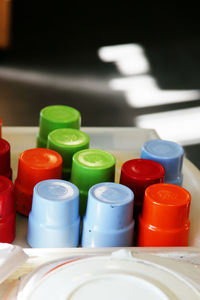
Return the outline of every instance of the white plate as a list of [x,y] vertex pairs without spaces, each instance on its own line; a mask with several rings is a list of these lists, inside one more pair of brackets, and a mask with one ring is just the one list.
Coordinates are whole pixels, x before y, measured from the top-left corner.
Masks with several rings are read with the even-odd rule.
[[77,260],[54,268],[40,279],[36,284],[31,287],[28,283],[19,294],[17,300],[41,300],[45,299],[52,300],[58,299],[63,300],[119,300],[123,299],[128,300],[136,299],[161,300],[175,299],[186,300],[191,300],[200,299],[200,288],[191,281],[179,273],[163,266],[143,259],[134,258],[129,254],[121,255],[121,252],[106,257],[104,256]]

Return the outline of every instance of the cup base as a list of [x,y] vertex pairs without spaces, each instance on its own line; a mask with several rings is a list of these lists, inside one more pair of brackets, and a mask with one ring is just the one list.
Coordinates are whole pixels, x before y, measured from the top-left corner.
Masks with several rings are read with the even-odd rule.
[[15,232],[16,224],[15,226],[16,215],[14,212],[13,214],[9,216],[9,217],[5,219],[1,219],[0,222],[0,242],[3,243],[12,243],[15,238]]
[[173,230],[168,230],[160,229],[150,226],[152,225],[145,224],[140,214],[139,219],[139,224],[138,239],[137,246],[144,247],[179,247],[179,246],[183,247],[188,246],[189,235],[190,223],[186,223],[184,227],[175,229]]
[[93,228],[87,224],[85,217],[83,221],[82,240],[82,244],[81,242],[82,247],[90,248],[103,247],[129,247],[133,246],[134,228],[134,221],[131,222],[130,225],[120,230],[107,230],[103,231],[98,230],[95,228]]
[[77,219],[72,225],[63,227],[59,227],[45,226],[44,224],[40,224],[32,215],[30,212],[29,216],[28,229],[27,241],[29,245],[33,248],[58,248],[73,247],[77,247],[79,243],[79,234],[80,222],[80,218]]

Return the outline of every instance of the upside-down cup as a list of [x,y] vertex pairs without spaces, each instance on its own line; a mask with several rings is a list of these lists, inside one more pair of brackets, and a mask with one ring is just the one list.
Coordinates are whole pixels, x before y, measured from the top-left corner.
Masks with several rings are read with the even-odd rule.
[[79,237],[80,218],[79,215],[79,192],[77,187],[71,183],[63,180],[55,180],[46,180],[38,183],[34,188],[32,209],[29,215],[28,230],[28,235],[27,239],[30,246],[38,248],[51,248],[74,247],[78,247]]
[[73,155],[77,152],[81,150],[88,149],[89,147],[89,136],[85,133],[77,129],[63,128],[61,129],[57,129],[51,132],[48,136],[47,148],[51,149],[57,152],[61,155],[63,159],[62,174],[62,178],[66,180],[69,180],[71,175],[72,159]]
[[183,188],[179,186],[170,184],[162,183],[164,184],[155,184],[150,186],[146,189],[145,194],[142,213],[139,218],[138,246],[164,247],[188,246],[190,223],[189,216],[191,197],[189,192]]
[[15,181],[15,188],[16,208],[18,212],[24,215],[28,216],[31,209],[32,203],[33,189],[36,184],[41,181],[48,179],[61,179],[62,173],[62,158],[60,154],[54,151],[49,149],[38,148],[34,148],[25,151],[20,154],[19,159],[18,168],[18,172],[17,177]]
[[10,166],[10,144],[5,140],[1,138],[0,139],[0,175],[5,176],[11,180],[12,180],[12,170]]
[[14,191],[13,193],[14,188],[13,184],[11,180],[4,176],[0,176],[0,242],[3,243],[12,243],[15,237],[15,226],[16,212],[14,198]]
[[158,163],[151,160],[143,159],[134,159],[125,162],[122,166],[121,170],[120,183],[128,187],[133,191],[134,195],[134,217],[137,223],[138,216],[142,209],[143,202],[145,189],[149,186],[156,183],[160,183],[164,182],[164,178],[165,172],[163,166]]
[[92,149],[86,149],[78,152],[74,154],[72,161],[72,166],[71,179],[70,181],[76,185],[79,189],[80,195],[80,200],[79,209],[80,217],[84,215],[86,210],[88,193],[89,189],[94,185],[101,182],[113,182],[115,174],[115,158],[112,154],[102,150]]
[[40,111],[39,131],[39,135],[37,137],[37,147],[40,148],[46,148],[47,144],[47,142],[48,134],[52,131],[59,128],[72,128],[79,129],[81,120],[80,112],[74,108],[68,106],[62,105],[51,105],[53,106],[48,106],[44,108]]
[[0,139],[2,136],[2,121],[0,117]]
[[90,188],[88,195],[88,202],[85,216],[83,220],[82,241],[82,247],[128,247],[133,245],[134,222],[133,217],[133,204],[134,196],[132,191],[127,186],[115,183],[107,182],[97,184]]
[[148,159],[155,161],[161,164],[165,169],[165,178],[164,182],[166,183],[175,184],[181,186],[182,184],[183,179],[182,168],[184,151],[183,147],[178,144],[174,142],[160,139],[155,139],[157,140],[151,140],[144,143],[142,149],[141,154],[141,158]]

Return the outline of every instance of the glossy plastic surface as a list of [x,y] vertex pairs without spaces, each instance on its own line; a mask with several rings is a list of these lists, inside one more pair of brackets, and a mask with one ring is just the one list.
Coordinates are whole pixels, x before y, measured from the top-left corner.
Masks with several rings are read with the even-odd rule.
[[[104,128],[83,127],[82,130],[88,134],[90,138],[90,147],[93,148],[105,150],[113,154],[116,158],[116,172],[115,181],[119,183],[120,170],[123,163],[128,160],[135,158],[139,158],[142,147],[145,141],[158,138],[158,136],[154,130],[134,128],[110,128],[102,127]],[[200,246],[200,203],[199,199],[200,191],[200,172],[188,159],[184,157],[183,162],[183,187],[189,191],[191,195],[190,220],[191,221],[189,239],[189,246],[198,247]],[[36,137],[38,133],[38,127],[3,127],[2,134],[5,139],[9,141],[12,150],[11,155],[11,164],[13,171],[13,178],[15,179],[17,175],[18,160],[20,153],[27,149],[35,147],[36,143]],[[25,247],[29,247],[26,242],[27,230],[27,218],[21,215],[17,214],[17,227],[16,238],[14,242],[16,244]],[[191,248],[186,247],[184,251],[189,251]]]
[[81,120],[80,113],[79,111],[71,107],[63,105],[51,105],[53,106],[48,106],[42,109],[40,113],[40,122],[39,126],[40,126],[39,134],[37,138],[37,147],[42,147],[46,148],[48,134],[52,131],[59,128],[72,128],[79,129]]
[[16,180],[15,181],[15,189],[16,205],[17,211],[24,215],[28,216],[31,209],[32,201],[33,189],[35,185],[40,181],[48,179],[61,179],[62,173],[62,157],[58,153],[54,151],[49,149],[37,148],[32,148],[34,149],[29,149],[21,153],[19,157],[18,171]]
[[151,160],[143,159],[134,159],[125,162],[122,166],[121,170],[120,183],[124,185],[129,187],[133,192],[135,196],[134,207],[134,215],[137,220],[138,215],[141,211],[143,202],[145,189],[150,185],[158,183],[164,182],[164,178],[165,172],[163,166],[158,163]]
[[14,196],[14,192],[13,194],[14,187],[12,181],[8,179],[8,178],[4,176],[0,176],[0,242],[3,243],[12,243],[15,237],[15,232],[16,224],[15,226],[16,218],[16,214]]
[[2,136],[2,132],[1,134],[2,128],[2,121],[0,117],[0,139]]
[[88,149],[77,152],[73,157],[72,166],[71,181],[79,188],[80,194],[80,214],[82,217],[85,213],[87,201],[88,190],[94,185],[101,182],[113,182],[115,175],[115,167],[116,159],[111,153],[104,151],[96,149]]
[[12,170],[10,166],[10,146],[9,142],[2,138],[0,138],[0,175],[6,176],[8,178],[12,180]]
[[138,246],[164,246],[168,247],[179,246],[187,246],[188,244],[190,224],[189,215],[190,210],[191,196],[189,192],[183,188],[179,186],[170,184],[162,183],[164,184],[155,184],[148,187],[145,192],[143,207],[142,213],[139,218]]
[[48,137],[47,148],[51,149],[57,152],[61,155],[63,159],[62,176],[63,179],[69,180],[71,175],[72,159],[73,155],[77,152],[81,150],[89,148],[89,136],[85,133],[77,129],[63,128],[61,129],[57,129],[49,133]]
[[78,188],[71,183],[63,180],[46,180],[38,183],[34,188],[32,209],[29,215],[28,232],[28,242],[31,247],[40,248],[49,248],[72,247],[77,247],[79,240],[79,234],[80,218],[78,214],[79,208],[79,193]]
[[105,183],[99,183],[90,188],[88,195],[88,200],[86,212],[83,223],[82,240],[82,247],[110,247],[131,246],[133,242],[134,221],[133,218],[133,204],[134,196],[131,190],[123,185],[109,182]]
[[183,159],[184,151],[182,147],[178,144],[174,142],[158,139],[154,140],[145,142],[142,148],[141,154],[141,158],[150,159],[156,161],[162,165],[165,169],[165,182],[168,183],[175,184],[181,186],[183,181],[182,168]]

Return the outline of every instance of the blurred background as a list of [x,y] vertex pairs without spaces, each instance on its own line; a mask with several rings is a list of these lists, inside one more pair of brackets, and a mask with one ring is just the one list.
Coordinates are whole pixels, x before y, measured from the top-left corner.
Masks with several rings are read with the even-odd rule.
[[135,1],[131,6],[127,4],[117,4],[113,2],[89,4],[74,1],[70,3],[66,1],[52,2],[31,0],[25,1],[0,0],[0,115],[4,126],[38,126],[39,112],[45,106],[55,104],[62,104],[76,107],[82,114],[82,126],[132,126],[156,129],[161,138],[173,140],[183,145],[189,159],[194,162],[196,166],[200,168],[200,35],[198,9],[191,5],[185,6],[167,2],[158,4],[142,1]]

